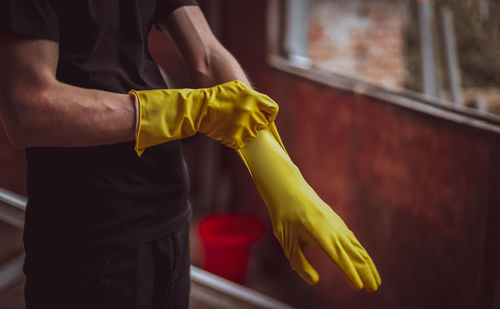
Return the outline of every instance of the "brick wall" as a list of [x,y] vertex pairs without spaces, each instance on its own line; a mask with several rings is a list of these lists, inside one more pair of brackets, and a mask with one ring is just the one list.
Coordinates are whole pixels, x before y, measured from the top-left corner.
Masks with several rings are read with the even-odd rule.
[[370,82],[380,86],[391,88],[398,88],[402,86],[404,75],[404,43],[403,38],[405,7],[401,0],[379,0],[375,1],[355,0],[342,0],[338,1],[320,0],[313,0],[311,4],[311,14],[309,32],[309,57],[317,67]]

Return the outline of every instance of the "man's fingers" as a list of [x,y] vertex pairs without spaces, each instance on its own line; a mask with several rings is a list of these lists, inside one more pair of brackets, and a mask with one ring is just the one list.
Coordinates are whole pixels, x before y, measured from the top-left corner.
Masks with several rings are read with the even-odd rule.
[[263,97],[261,101],[260,100],[260,105],[259,107],[262,111],[266,113],[267,118],[269,122],[274,122],[275,119],[279,110],[279,107],[277,103],[268,96],[267,95],[263,95]]
[[305,257],[300,247],[296,247],[291,253],[290,260],[291,267],[310,285],[315,285],[319,280],[319,276],[317,272],[311,265]]

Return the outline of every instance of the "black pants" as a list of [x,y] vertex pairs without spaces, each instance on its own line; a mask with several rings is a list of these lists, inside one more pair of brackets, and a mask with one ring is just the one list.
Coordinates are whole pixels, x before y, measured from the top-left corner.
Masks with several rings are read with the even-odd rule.
[[27,279],[25,290],[26,309],[55,309],[61,308],[110,309],[116,308],[125,309],[129,308],[140,309],[188,308],[188,303],[190,283],[189,270],[190,265],[189,256],[189,227],[162,238],[130,249],[94,258],[74,261],[59,257],[25,262],[25,272]]

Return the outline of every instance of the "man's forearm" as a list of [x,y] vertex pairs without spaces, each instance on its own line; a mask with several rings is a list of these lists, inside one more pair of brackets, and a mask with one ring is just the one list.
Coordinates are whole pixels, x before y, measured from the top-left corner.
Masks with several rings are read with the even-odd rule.
[[194,71],[191,75],[196,87],[208,87],[234,80],[239,80],[251,86],[249,79],[235,58],[223,47],[220,46],[214,50],[209,52],[208,59],[208,64],[206,70],[200,71]]
[[89,146],[120,142],[134,139],[135,117],[134,103],[128,94],[120,94],[97,90],[86,89],[72,86],[57,81],[56,77],[59,55],[59,46],[56,42],[15,35],[2,35],[0,37],[0,98],[0,120],[11,142],[15,147],[22,148],[40,146]]
[[250,85],[248,78],[236,60],[221,44],[215,37],[210,28],[200,8],[196,6],[185,6],[176,10],[160,23],[161,28],[172,40],[184,59],[188,71],[195,87],[201,88],[210,87],[227,82],[235,80],[239,80]]
[[7,132],[13,144],[20,148],[41,146],[52,147],[81,146],[90,146],[115,143],[133,140],[135,128],[135,111],[134,102],[130,95],[113,93],[99,90],[85,89],[54,81],[39,91],[35,91],[20,98],[12,98],[16,103],[3,120]]

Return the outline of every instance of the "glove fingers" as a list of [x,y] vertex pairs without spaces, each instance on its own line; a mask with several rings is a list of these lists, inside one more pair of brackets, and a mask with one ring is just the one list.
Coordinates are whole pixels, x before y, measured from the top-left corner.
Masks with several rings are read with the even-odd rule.
[[259,108],[266,114],[268,122],[273,123],[276,118],[279,108],[278,104],[273,101],[270,97],[266,95],[262,95],[262,100],[260,100],[260,104]]
[[377,269],[373,261],[369,255],[366,251],[361,245],[358,240],[354,237],[352,240],[353,245],[360,250],[360,252],[363,256],[364,257],[366,262],[370,268],[376,282],[377,286],[377,287],[381,285],[381,278]]
[[255,134],[256,134],[258,130],[261,130],[267,128],[271,122],[270,120],[269,122],[269,116],[264,113],[257,113],[251,116],[253,116],[252,123],[253,121],[253,125],[249,128],[253,129]]
[[380,278],[377,281],[378,272],[373,271],[374,265],[371,259],[365,249],[361,245],[354,235],[352,233],[351,237],[347,237],[346,242],[347,245],[345,247],[346,251],[349,255],[353,264],[361,278],[364,287],[367,291],[372,292],[376,291],[378,289]]
[[243,147],[248,143],[256,138],[257,134],[257,130],[253,128],[251,129],[248,128],[243,126],[239,126],[236,133],[237,138],[235,138],[235,144],[237,145],[238,149]]
[[382,281],[379,273],[374,263],[370,257],[368,257],[368,263],[371,269],[373,274],[374,274],[376,282],[379,287],[382,283]]
[[351,258],[353,264],[363,283],[363,286],[367,291],[372,292],[376,291],[378,288],[378,284],[375,276],[366,255],[365,255],[355,247],[346,246],[346,250]]
[[317,272],[311,265],[305,257],[300,247],[292,251],[290,258],[290,262],[291,266],[307,283],[311,285],[315,285],[319,280],[319,276]]
[[257,105],[261,112],[265,113],[269,123],[274,122],[275,119],[278,112],[279,108],[278,104],[268,96],[257,91],[252,88],[244,83],[240,81],[236,81],[235,84],[239,87],[240,91],[249,91],[250,94],[258,99]]
[[322,249],[337,265],[343,273],[347,281],[351,286],[354,290],[359,290],[363,288],[363,282],[360,277],[349,256],[343,247],[344,246],[336,241],[335,240],[336,244],[328,244],[324,243],[320,245]]
[[266,117],[262,113],[258,113],[253,115],[248,114],[243,116],[240,119],[236,120],[234,132],[232,133],[232,137],[230,140],[224,141],[224,144],[229,147],[239,149],[243,147],[248,143],[256,138],[258,131],[264,129],[270,125]]
[[363,282],[356,268],[353,264],[349,256],[346,251],[342,247],[339,251],[339,257],[340,257],[338,265],[343,271],[344,275],[350,284],[353,289],[357,290],[361,290],[363,287]]
[[378,288],[381,284],[382,283],[381,278],[375,265],[371,258],[368,255],[367,260],[367,262],[371,270],[371,272],[374,277],[376,283],[376,287],[375,290],[379,289]]

